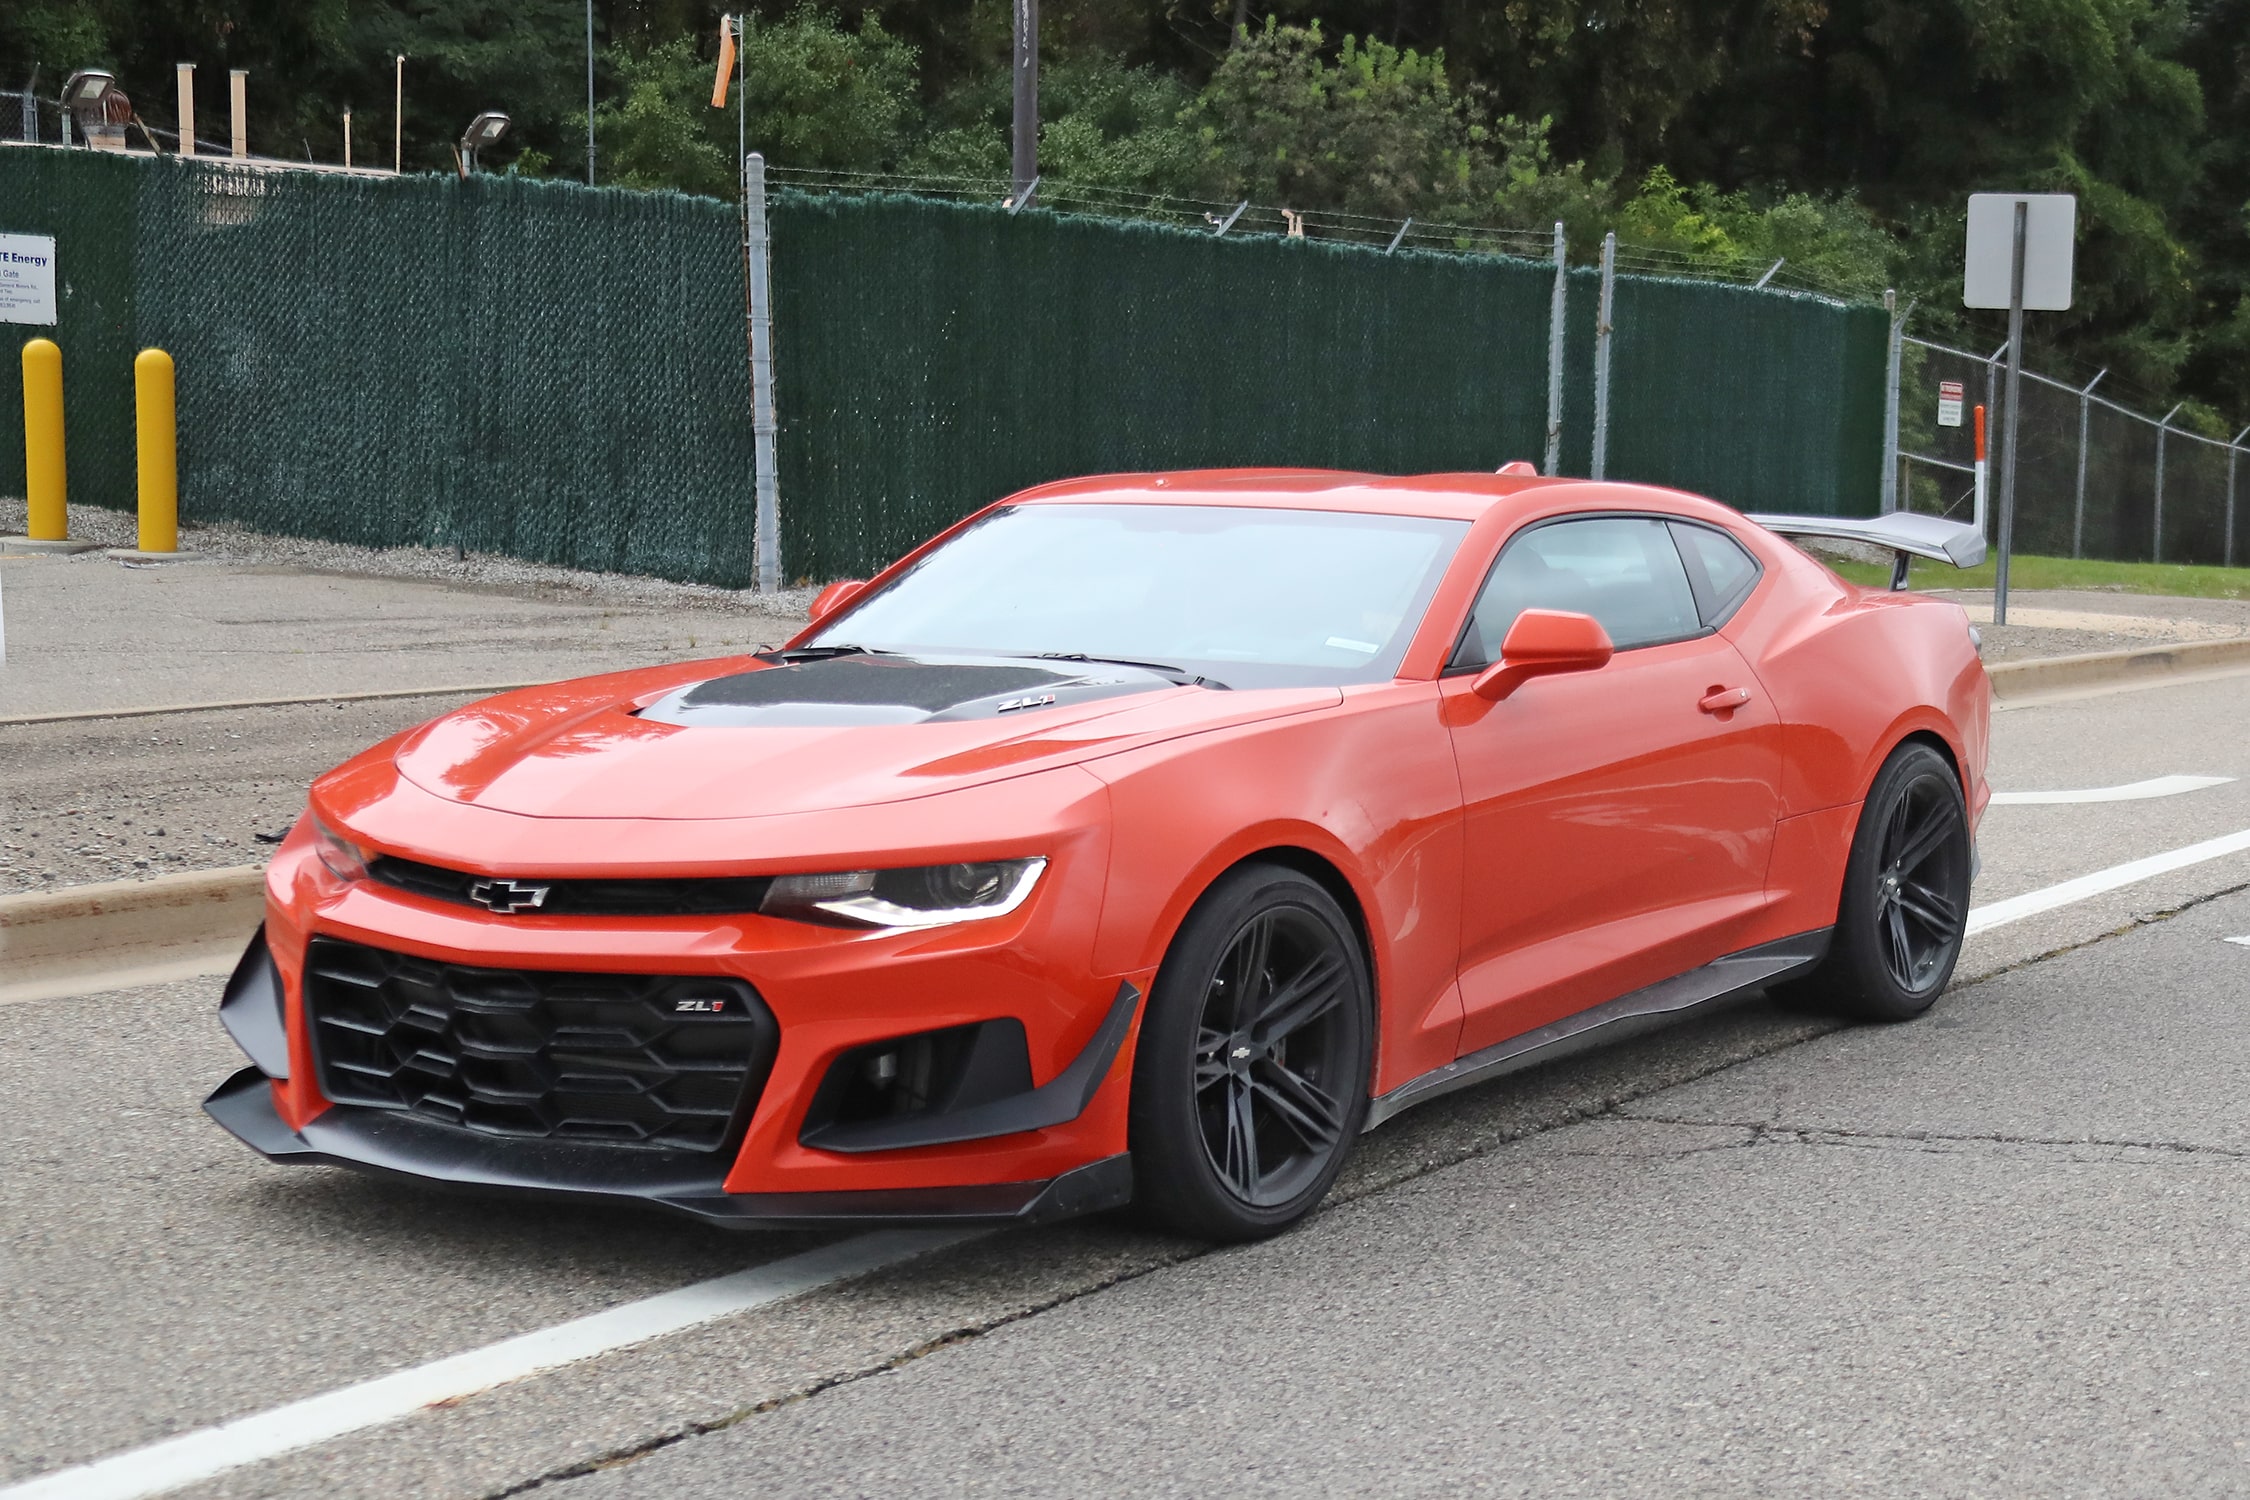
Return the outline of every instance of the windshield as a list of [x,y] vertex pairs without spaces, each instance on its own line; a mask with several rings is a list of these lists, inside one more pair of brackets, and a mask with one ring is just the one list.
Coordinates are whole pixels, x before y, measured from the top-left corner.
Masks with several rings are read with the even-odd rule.
[[1050,503],[1003,509],[964,532],[811,637],[807,645],[855,645],[884,651],[1021,655],[1072,654],[1166,664],[1233,687],[1341,684],[1390,678],[1467,523],[1444,519],[1262,508],[1155,504]]

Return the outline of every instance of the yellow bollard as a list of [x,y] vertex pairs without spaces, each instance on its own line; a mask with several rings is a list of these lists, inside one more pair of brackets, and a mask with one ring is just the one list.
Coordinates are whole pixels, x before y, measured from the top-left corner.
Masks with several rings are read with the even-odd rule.
[[61,350],[51,339],[35,338],[23,344],[21,355],[25,429],[26,496],[28,503],[28,538],[38,542],[61,542],[67,539],[67,514]]
[[178,500],[174,361],[164,350],[152,348],[141,351],[135,361],[139,520],[138,547],[145,553],[168,553],[178,551]]

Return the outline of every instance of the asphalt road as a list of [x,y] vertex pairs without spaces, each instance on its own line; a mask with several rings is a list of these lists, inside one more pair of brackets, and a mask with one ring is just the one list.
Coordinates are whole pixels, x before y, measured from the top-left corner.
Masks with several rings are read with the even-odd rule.
[[[585,1495],[1250,1492],[2073,1494],[2238,1493],[2250,1488],[2239,1414],[2250,1401],[2243,1239],[2250,945],[2250,854],[2235,854],[1974,938],[1957,988],[1920,1024],[1843,1032],[1752,1002],[1666,1033],[1444,1100],[1367,1136],[1329,1207],[1279,1242],[1216,1253],[1105,1220],[986,1238],[850,1284],[708,1324],[230,1472],[186,1494],[499,1495],[529,1484]],[[0,1007],[0,1486],[807,1248],[803,1237],[743,1238],[654,1218],[482,1203],[321,1170],[269,1167],[203,1121],[196,1103],[237,1061],[211,1017],[215,982]],[[1994,779],[2008,790],[2070,790],[2193,772],[2241,780],[2153,802],[1995,808],[1986,822],[1980,904],[2250,825],[2250,676],[2077,699],[1998,715]]]

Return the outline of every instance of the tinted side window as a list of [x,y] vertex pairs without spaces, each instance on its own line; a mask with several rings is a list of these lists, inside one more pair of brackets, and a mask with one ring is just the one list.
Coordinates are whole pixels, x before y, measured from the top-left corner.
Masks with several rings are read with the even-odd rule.
[[1736,539],[1713,527],[1675,522],[1671,527],[1693,575],[1699,571],[1704,623],[1715,626],[1725,620],[1755,586],[1761,570],[1757,562]]
[[1523,609],[1538,608],[1587,613],[1600,621],[1618,650],[1695,636],[1704,629],[1681,559],[1664,522],[1652,518],[1618,516],[1589,518],[1538,525],[1512,539],[1504,549],[1480,597],[1454,666],[1483,666],[1496,659],[1508,630]]

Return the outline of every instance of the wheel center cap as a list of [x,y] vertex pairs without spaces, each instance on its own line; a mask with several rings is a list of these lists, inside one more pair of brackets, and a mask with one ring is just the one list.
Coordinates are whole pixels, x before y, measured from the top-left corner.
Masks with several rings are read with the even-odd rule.
[[1253,1054],[1253,1049],[1248,1046],[1237,1046],[1230,1054],[1232,1059],[1239,1062],[1250,1058]]

